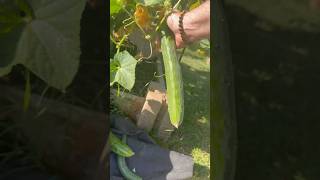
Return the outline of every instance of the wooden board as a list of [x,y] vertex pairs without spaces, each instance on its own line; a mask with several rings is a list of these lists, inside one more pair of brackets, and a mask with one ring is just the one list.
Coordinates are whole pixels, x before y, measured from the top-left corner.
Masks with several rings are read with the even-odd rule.
[[159,83],[155,82],[151,82],[149,86],[147,95],[146,96],[146,100],[141,111],[137,122],[137,126],[142,129],[146,130],[147,132],[151,131],[154,125],[163,103],[165,100],[165,96],[164,92],[160,89],[161,87]]
[[146,100],[144,97],[141,97],[137,96],[127,93],[120,93],[120,96],[118,96],[116,90],[112,89],[111,92],[110,96],[113,101],[118,108],[132,120],[136,123],[137,123],[141,110]]

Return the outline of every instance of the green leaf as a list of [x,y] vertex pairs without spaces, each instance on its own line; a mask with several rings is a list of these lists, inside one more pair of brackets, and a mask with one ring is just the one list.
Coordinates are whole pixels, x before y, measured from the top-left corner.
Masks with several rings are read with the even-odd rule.
[[121,86],[130,91],[133,87],[135,82],[135,70],[137,62],[137,60],[133,57],[126,51],[122,51],[122,52],[115,54],[114,58],[111,62],[110,79],[110,86],[114,84],[116,82],[120,84]]
[[[8,68],[12,68],[15,64],[22,64],[48,84],[48,85],[64,91],[66,88],[72,81],[78,69],[80,53],[80,40],[79,36],[80,32],[80,19],[86,3],[86,0],[53,0],[27,0],[33,10],[34,18],[28,23],[23,25],[22,30],[19,34],[11,34],[12,36],[16,35],[18,37],[14,48],[9,49],[3,54],[10,54],[10,51],[14,50],[14,54],[13,61],[6,67],[0,68],[0,76],[4,75],[8,72]],[[0,47],[5,47],[9,41],[0,37]]]
[[123,1],[117,0],[110,0],[110,14],[112,15],[119,12],[120,8],[121,10],[122,3],[121,2]]

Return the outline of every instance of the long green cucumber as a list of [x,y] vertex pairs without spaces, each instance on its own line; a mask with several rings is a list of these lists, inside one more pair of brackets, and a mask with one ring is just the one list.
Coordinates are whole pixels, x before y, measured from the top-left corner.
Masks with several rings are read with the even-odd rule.
[[109,138],[110,143],[111,147],[111,150],[118,155],[125,157],[130,157],[134,155],[134,153],[129,146],[122,142],[121,141],[118,137],[117,137],[111,132],[110,131]]
[[[119,155],[117,157],[118,166],[121,173],[123,177],[127,180],[142,180],[142,178],[137,175],[130,170],[127,165],[125,159],[126,158]],[[125,144],[126,142],[126,135],[123,135],[122,142],[123,143]]]
[[163,57],[164,66],[165,72],[166,84],[167,94],[168,108],[170,120],[173,126],[177,128],[180,126],[183,120],[184,112],[184,100],[183,83],[181,69],[176,53],[176,47],[174,39],[169,35],[162,31],[163,35],[161,41],[161,49]]

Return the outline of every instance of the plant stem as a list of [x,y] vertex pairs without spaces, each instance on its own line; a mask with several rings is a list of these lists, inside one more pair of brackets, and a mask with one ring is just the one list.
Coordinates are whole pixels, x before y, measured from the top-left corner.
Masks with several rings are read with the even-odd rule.
[[113,43],[117,45],[117,43],[113,38],[110,33],[110,38]]
[[159,24],[156,28],[156,31],[158,31],[160,27],[163,23],[166,18],[175,10],[176,10],[178,6],[181,2],[183,0],[178,0],[178,1],[171,10],[166,11],[165,15],[161,20]]
[[130,18],[134,19],[135,24],[139,27],[139,29],[143,32],[144,36],[147,36],[146,32],[145,32],[141,26],[137,23],[136,22],[135,17],[132,15],[131,15],[129,11],[123,7],[122,7],[126,13],[130,16]]
[[181,2],[183,0],[178,0],[178,2],[174,5],[173,10],[177,9],[177,7]]
[[120,41],[121,42],[117,43],[116,49],[117,47],[117,55],[120,51],[121,46],[125,40],[128,36],[129,35],[124,35]]

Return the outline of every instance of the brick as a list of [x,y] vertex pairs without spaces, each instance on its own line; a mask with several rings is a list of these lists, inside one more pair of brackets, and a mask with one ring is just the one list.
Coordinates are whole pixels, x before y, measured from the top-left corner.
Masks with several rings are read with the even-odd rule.
[[142,129],[147,130],[145,131],[150,132],[152,129],[159,112],[162,106],[164,94],[160,91],[162,91],[160,87],[159,83],[155,82],[151,82],[149,86],[147,95],[146,96],[146,100],[143,106],[137,122],[137,126]]

